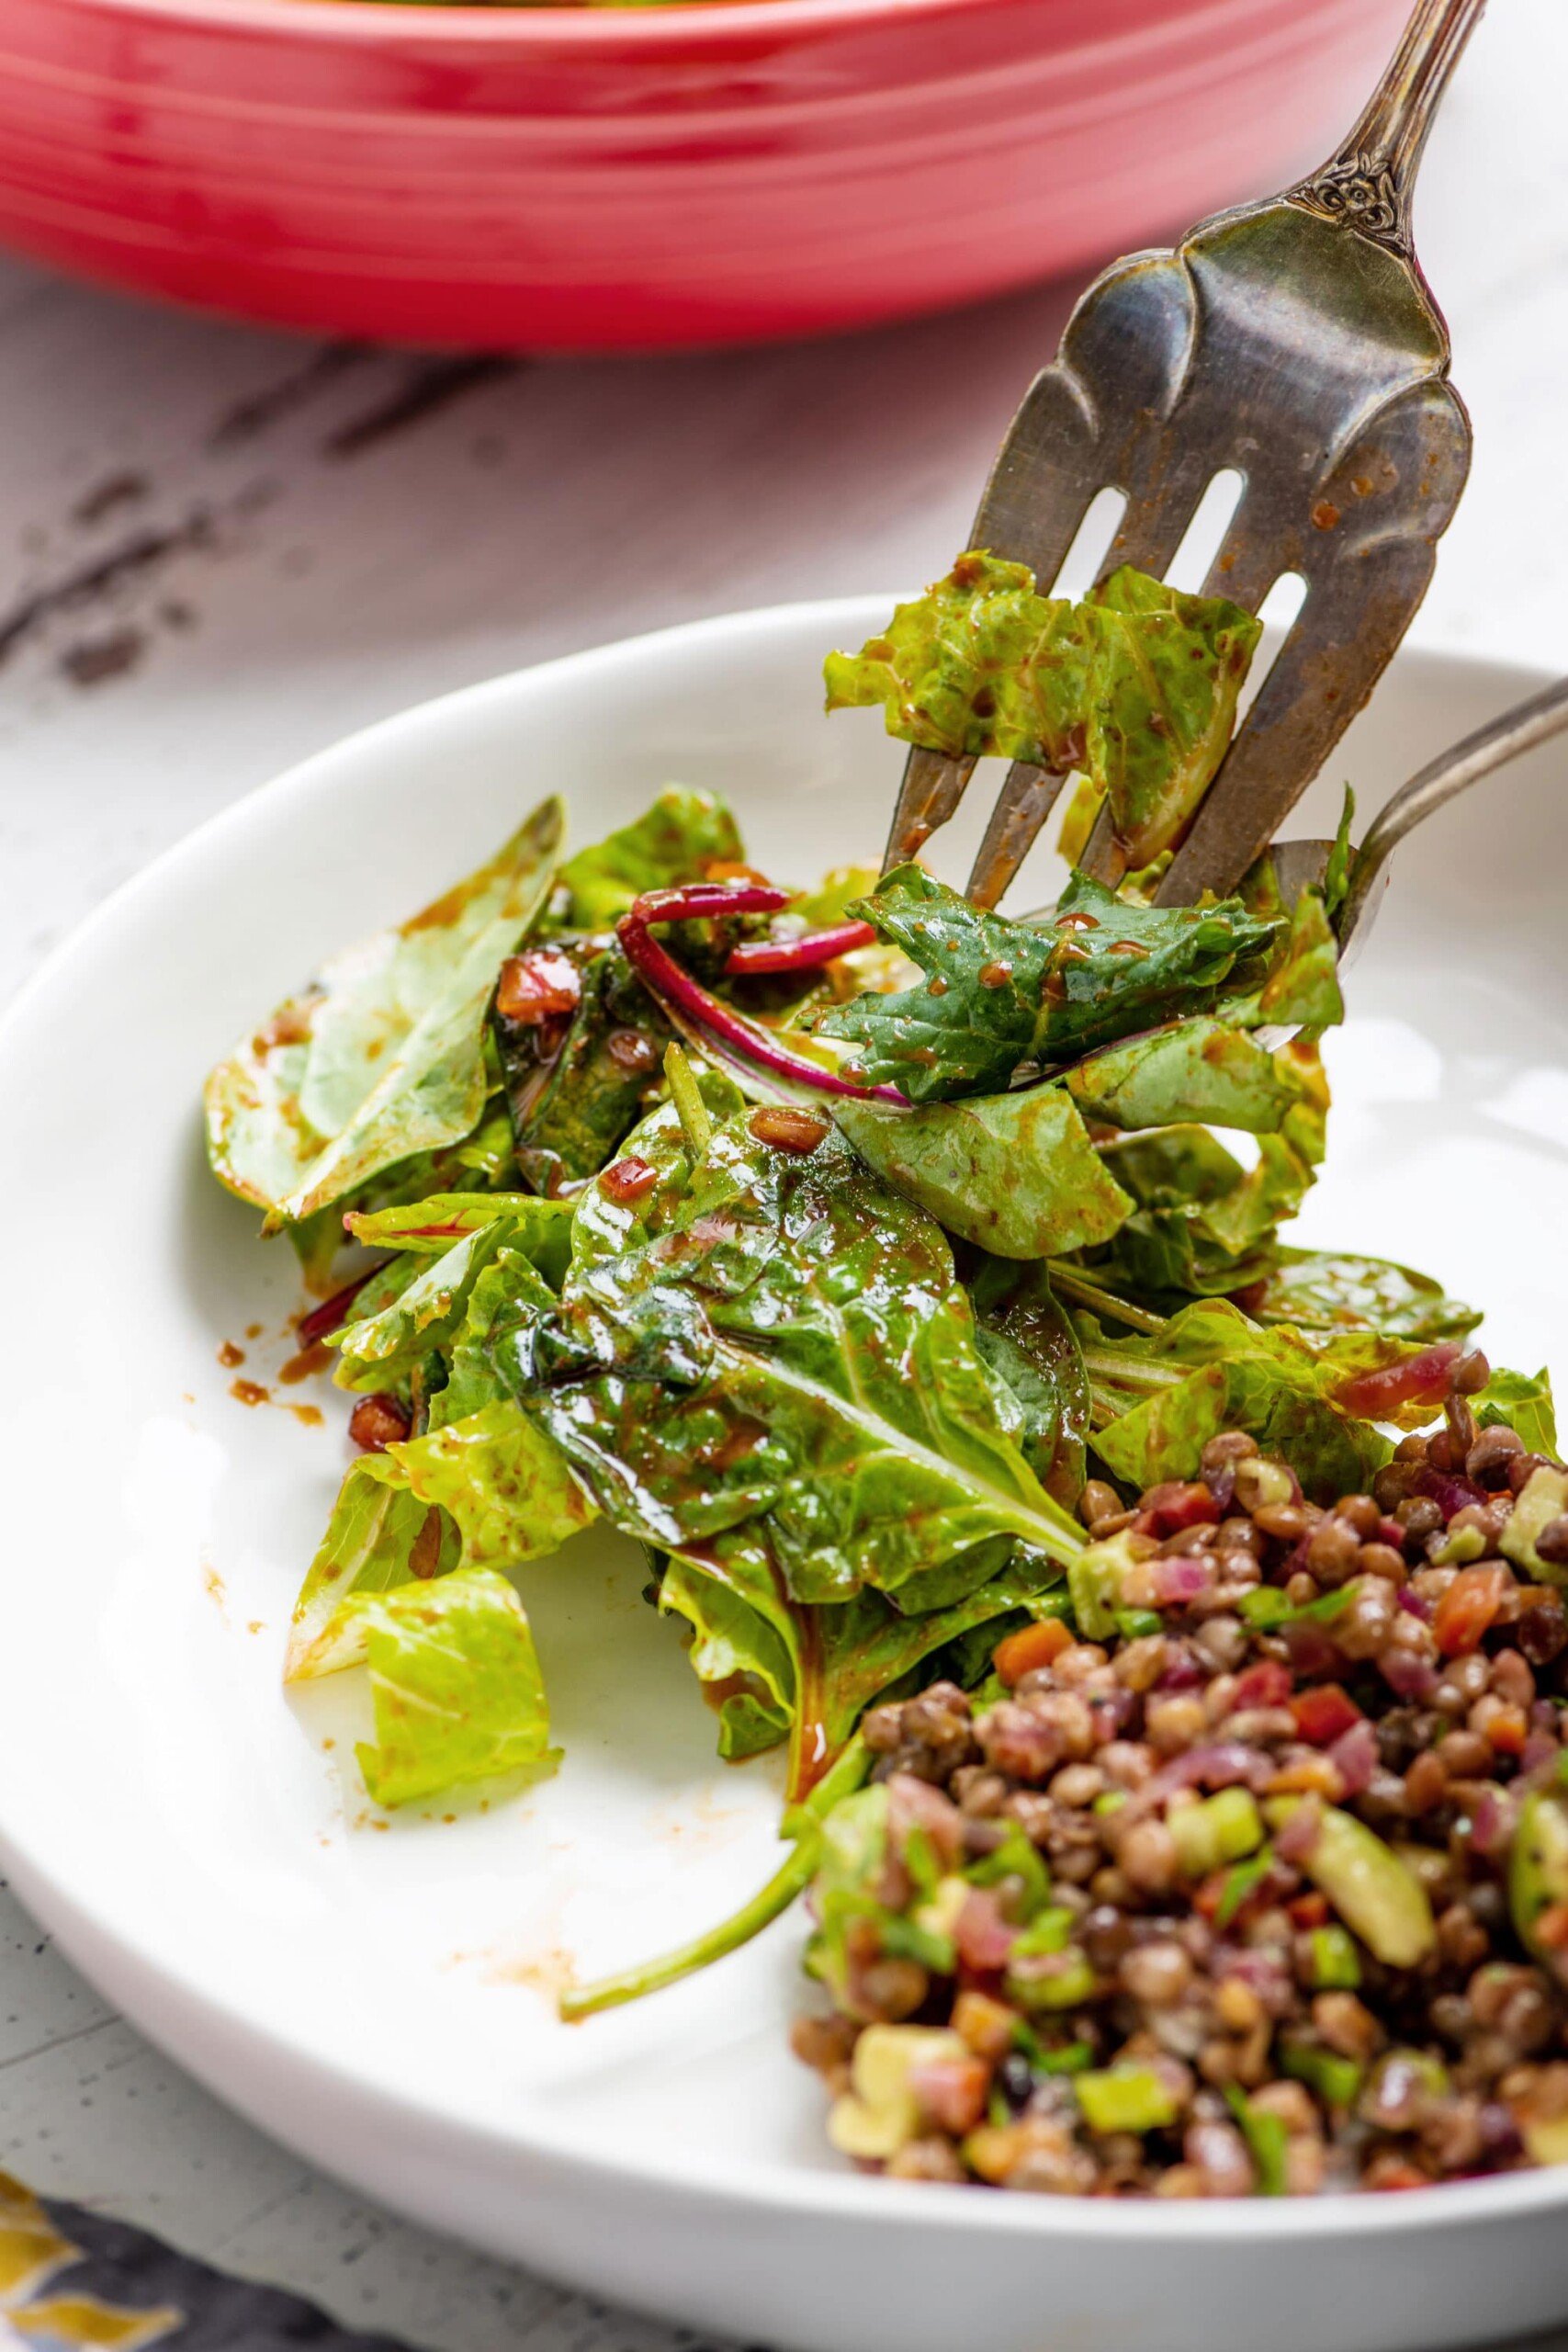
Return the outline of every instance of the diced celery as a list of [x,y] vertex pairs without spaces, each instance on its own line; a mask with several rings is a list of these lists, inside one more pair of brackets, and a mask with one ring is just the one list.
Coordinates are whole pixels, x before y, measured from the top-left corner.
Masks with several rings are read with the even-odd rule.
[[1101,2133],[1124,2132],[1141,2133],[1168,2127],[1176,2121],[1178,2109],[1168,2086],[1153,2068],[1128,2063],[1078,2075],[1074,2085],[1079,2106],[1091,2131]]
[[1552,1521],[1568,1512],[1568,1473],[1544,1466],[1534,1471],[1517,1498],[1499,1541],[1502,1553],[1513,1565],[1536,1580],[1561,1585],[1568,1582],[1568,1573],[1562,1565],[1544,1561],[1537,1549],[1537,1539]]
[[1568,1814],[1560,1801],[1550,1792],[1538,1791],[1526,1797],[1514,1835],[1509,1864],[1509,1895],[1514,1924],[1522,1942],[1532,1951],[1539,1949],[1535,1928],[1543,1911],[1568,1899]]
[[1010,1997],[1023,2007],[1038,2010],[1057,2010],[1075,2007],[1091,1997],[1099,1982],[1086,1954],[1077,1946],[1068,1946],[1062,1954],[1041,1956],[1045,1962],[1059,1961],[1060,1966],[1044,1965],[1028,1973],[1010,1968],[1006,1982]]
[[[1428,1897],[1415,1874],[1387,1845],[1356,1817],[1330,1805],[1321,1807],[1317,1836],[1299,1864],[1361,1941],[1387,1966],[1415,1968],[1434,1946],[1436,1933]],[[1292,1818],[1303,1800],[1283,1796],[1269,1802],[1264,1809],[1270,1826],[1279,1829]]]
[[1179,1868],[1188,1879],[1201,1879],[1225,1863],[1239,1860],[1263,1843],[1264,1825],[1252,1792],[1240,1787],[1224,1790],[1196,1804],[1174,1807],[1168,1815],[1168,1825],[1176,1845]]
[[1297,2041],[1281,2044],[1280,2064],[1282,2073],[1302,2082],[1330,2109],[1348,2109],[1354,2105],[1361,2086],[1364,2072],[1362,2065],[1319,2044]]
[[1356,1990],[1361,1983],[1361,1968],[1353,1939],[1344,1928],[1330,1925],[1312,1931],[1310,1941],[1311,1965],[1314,1987],[1318,1990],[1344,1989]]

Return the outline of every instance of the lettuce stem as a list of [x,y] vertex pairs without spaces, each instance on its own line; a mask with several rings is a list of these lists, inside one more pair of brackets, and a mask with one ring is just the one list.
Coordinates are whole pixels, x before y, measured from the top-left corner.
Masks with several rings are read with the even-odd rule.
[[807,1799],[785,1811],[782,1834],[795,1840],[793,1853],[764,1886],[728,1919],[659,1959],[583,1986],[561,1991],[557,2010],[563,2021],[575,2022],[650,1994],[697,1972],[745,1944],[788,1909],[812,1881],[819,1857],[819,1824],[833,1805],[864,1781],[872,1759],[857,1735]]
[[1114,1318],[1138,1333],[1154,1338],[1166,1329],[1166,1319],[1134,1306],[1111,1293],[1076,1269],[1052,1260],[1047,1266],[1052,1285],[1066,1298]]

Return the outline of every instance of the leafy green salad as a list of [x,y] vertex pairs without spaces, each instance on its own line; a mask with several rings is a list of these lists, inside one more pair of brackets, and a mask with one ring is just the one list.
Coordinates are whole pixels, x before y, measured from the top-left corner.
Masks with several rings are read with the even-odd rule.
[[[1020,921],[977,910],[919,864],[836,872],[801,890],[756,873],[728,808],[679,787],[604,840],[569,853],[561,806],[547,799],[482,866],[401,924],[338,955],[211,1072],[205,1101],[212,1171],[293,1243],[318,1305],[299,1329],[333,1348],[358,1447],[293,1610],[288,1678],[368,1669],[376,1732],[358,1758],[371,1798],[388,1807],[556,1765],[542,1667],[510,1572],[600,1519],[645,1547],[650,1601],[685,1645],[728,1758],[788,1748],[793,1858],[746,1914],[686,1953],[569,2002],[579,2012],[666,1980],[748,1934],[807,1882],[826,1807],[865,1772],[860,1717],[941,1675],[973,1689],[1002,1635],[1069,1609],[1094,1624],[1100,1555],[1074,1509],[1089,1477],[1129,1493],[1193,1474],[1209,1438],[1239,1428],[1289,1463],[1308,1495],[1362,1487],[1436,1402],[1473,1314],[1418,1272],[1282,1238],[1323,1159],[1328,1099],[1316,1041],[1342,1014],[1333,922],[1347,884],[1349,812],[1325,885],[1286,905],[1266,859],[1228,899],[1160,908],[1153,888],[1226,749],[1258,627],[1247,614],[1122,571],[1082,605],[1042,597],[1024,570],[974,552],[857,654],[829,657],[829,705],[881,704],[891,733],[947,752],[1021,757],[1078,778],[1065,826],[1069,851],[1108,807],[1124,877],[1115,890],[1075,869],[1056,905]],[[1528,1415],[1539,1385],[1500,1373],[1478,1409]]]

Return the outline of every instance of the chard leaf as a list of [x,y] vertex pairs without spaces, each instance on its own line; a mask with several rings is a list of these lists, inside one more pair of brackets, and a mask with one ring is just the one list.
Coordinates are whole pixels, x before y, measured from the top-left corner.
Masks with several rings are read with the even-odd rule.
[[618,944],[579,940],[560,943],[578,970],[582,992],[575,1011],[564,1023],[519,1023],[492,1012],[491,1023],[505,1080],[508,1108],[519,1167],[525,1182],[542,1194],[576,1187],[604,1166],[657,1094],[663,1052],[674,1035],[661,1010],[636,977]]
[[1037,1264],[1024,1266],[984,1256],[970,1283],[982,1352],[995,1377],[1002,1381],[1020,1409],[1023,1454],[1048,1493],[1068,1509],[1074,1506],[1085,1482],[1085,1443],[1091,1422],[1091,1391],[1073,1323],[1054,1294],[1046,1267]]
[[457,1566],[460,1554],[457,1532],[442,1512],[411,1493],[401,1466],[386,1453],[360,1456],[347,1470],[327,1529],[308,1572],[293,1611],[285,1667],[285,1680],[312,1678],[357,1663],[363,1655],[363,1629],[356,1609],[367,1597],[415,1580],[444,1577]]
[[1073,1102],[1059,1088],[1044,1085],[1009,1094],[924,1104],[906,1110],[874,1101],[833,1100],[833,1115],[858,1152],[885,1180],[954,1234],[1008,1259],[1033,1261],[1107,1242],[1134,1204],[1103,1167]]
[[1086,1116],[1128,1130],[1165,1126],[1179,1122],[1198,1122],[1262,1135],[1277,1130],[1303,1091],[1287,1058],[1266,1052],[1247,1033],[1210,1016],[1201,1016],[1124,1039],[1085,1058],[1066,1072],[1062,1083]]
[[1168,1017],[1204,1012],[1241,958],[1254,955],[1275,936],[1275,925],[1252,917],[1235,899],[1204,908],[1150,908],[1129,902],[1076,872],[1048,922],[1023,924],[978,910],[917,865],[904,865],[854,909],[929,975],[925,986],[890,996],[865,995],[825,1016],[820,1027],[858,1046],[857,1065],[870,1083],[894,1082],[915,1102],[1006,1091],[1021,1066],[1037,1071],[1077,1057]]
[[855,655],[831,654],[825,666],[829,708],[881,705],[889,733],[953,756],[998,754],[1063,773],[1081,767],[1109,799],[1126,865],[1142,866],[1176,840],[1219,765],[1230,741],[1237,698],[1261,630],[1254,616],[1223,600],[1185,595],[1123,566],[1080,605],[1040,596],[1030,569],[971,550],[922,599],[897,606],[887,630]]
[[794,1604],[846,1600],[869,1585],[896,1595],[942,1570],[952,1598],[976,1578],[967,1558],[999,1537],[1021,1537],[1059,1561],[1079,1548],[1080,1532],[1046,1496],[998,1421],[970,1308],[939,1227],[871,1175],[841,1139],[831,1136],[808,1158],[770,1150],[739,1116],[719,1126],[692,1168],[672,1110],[665,1107],[637,1130],[636,1151],[660,1170],[660,1182],[629,1206],[590,1186],[578,1215],[574,1261],[558,1306],[497,1325],[494,1362],[521,1401],[560,1446],[613,1523],[648,1543],[688,1555],[739,1528],[766,1551]]
[[518,1771],[554,1768],[561,1751],[550,1749],[547,1705],[531,1631],[517,1594],[504,1577],[476,1569],[375,1597],[365,1603],[366,1636],[377,1738],[355,1750],[370,1795],[376,1803],[391,1808],[457,1785]]
[[1242,1026],[1298,1025],[1314,1035],[1344,1020],[1344,1004],[1338,978],[1338,944],[1331,927],[1323,896],[1316,890],[1303,891],[1273,948],[1259,985],[1252,992],[1222,1001],[1217,1009],[1222,1018]]
[[745,854],[734,818],[725,804],[706,793],[673,786],[665,789],[643,816],[571,857],[559,870],[558,882],[568,898],[561,908],[561,927],[587,933],[608,932],[643,891],[702,878],[710,863],[740,863]]
[[[1359,1491],[1391,1453],[1389,1440],[1353,1409],[1354,1386],[1368,1374],[1420,1356],[1419,1346],[1361,1330],[1326,1338],[1282,1327],[1261,1329],[1223,1299],[1204,1299],[1174,1316],[1158,1337],[1109,1340],[1098,1331],[1084,1341],[1084,1360],[1098,1397],[1127,1408],[1095,1433],[1091,1443],[1114,1475],[1141,1486],[1196,1475],[1203,1443],[1222,1430],[1239,1427],[1292,1464],[1308,1494]],[[1406,1408],[1394,1418],[1409,1427],[1431,1417],[1430,1402]]]
[[545,802],[491,861],[407,922],[335,957],[305,993],[288,1001],[211,1073],[205,1091],[209,1156],[215,1173],[230,1190],[266,1209],[269,1227],[303,1221],[352,1197],[381,1172],[413,1156],[455,1145],[478,1125],[485,1104],[484,1015],[500,964],[530,923],[545,898],[563,822],[558,801]]
[[1303,1329],[1327,1331],[1365,1329],[1419,1342],[1465,1335],[1481,1320],[1479,1312],[1447,1296],[1433,1278],[1393,1262],[1354,1254],[1279,1247],[1271,1270],[1239,1300],[1251,1317],[1264,1323],[1287,1323]]

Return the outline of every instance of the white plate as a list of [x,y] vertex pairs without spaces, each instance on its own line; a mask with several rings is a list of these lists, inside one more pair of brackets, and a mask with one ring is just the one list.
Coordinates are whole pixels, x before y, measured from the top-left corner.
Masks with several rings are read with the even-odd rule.
[[[784,2051],[802,1926],[797,1917],[705,1978],[574,2031],[555,2024],[548,1990],[562,1964],[597,1973],[718,1917],[772,1867],[778,1775],[766,1765],[727,1771],[673,1634],[641,1606],[632,1547],[588,1537],[524,1578],[568,1757],[560,1776],[516,1804],[453,1819],[372,1820],[349,1760],[364,1700],[349,1678],[291,1702],[277,1679],[286,1613],[344,1462],[341,1397],[274,1383],[296,1290],[290,1260],[203,1172],[196,1095],[206,1067],[327,952],[407,910],[479,858],[543,790],[564,792],[580,842],[628,817],[672,777],[728,794],[760,864],[791,879],[879,845],[900,758],[869,714],[823,722],[817,679],[825,647],[860,641],[887,610],[880,598],[736,617],[564,661],[424,707],[329,751],[213,822],[106,906],[13,1009],[0,1034],[0,1214],[8,1328],[0,1385],[8,1461],[0,1606],[0,1848],[27,1900],[107,1996],[237,2108],[309,2156],[393,2205],[595,2290],[755,2341],[842,2352],[1368,2352],[1500,2335],[1568,2312],[1568,2175],[1543,2175],[1393,2198],[1186,2209],[1098,2205],[910,2188],[849,2176],[822,2149],[818,2088]],[[1340,1099],[1331,1167],[1304,1222],[1311,1237],[1409,1258],[1488,1304],[1495,1351],[1533,1369],[1565,1329],[1568,1116],[1560,750],[1441,817],[1404,860],[1333,1056]],[[1344,760],[1371,805],[1417,760],[1527,690],[1524,673],[1410,652],[1348,740]],[[247,1410],[216,1356],[227,1339],[275,1400]],[[284,1408],[316,1396],[328,1419],[310,1428]]]

